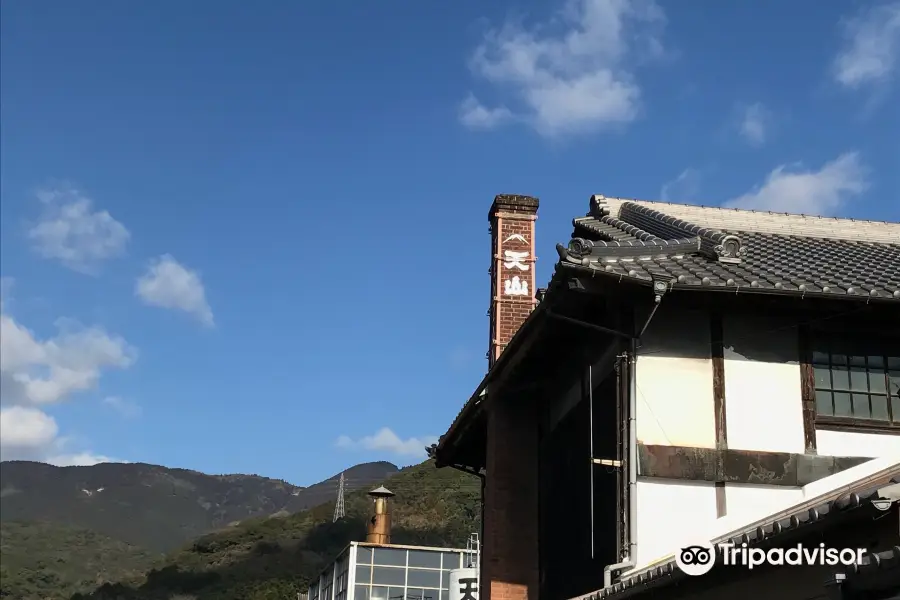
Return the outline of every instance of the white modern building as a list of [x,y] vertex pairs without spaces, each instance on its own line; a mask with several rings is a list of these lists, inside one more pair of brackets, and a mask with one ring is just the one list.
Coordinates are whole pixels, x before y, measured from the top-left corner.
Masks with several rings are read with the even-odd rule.
[[467,549],[441,548],[391,544],[391,518],[388,500],[394,494],[382,486],[369,493],[374,501],[375,513],[369,524],[366,542],[351,542],[320,575],[317,581],[311,584],[307,596],[308,600],[478,600],[478,551],[476,542]]
[[[460,570],[474,567],[475,555],[469,550],[398,545],[380,545],[361,542],[351,542],[321,574],[317,582],[310,585],[308,600],[450,600],[451,576]],[[462,596],[457,595],[451,600],[460,600]],[[475,578],[475,572],[472,568],[471,575]]]

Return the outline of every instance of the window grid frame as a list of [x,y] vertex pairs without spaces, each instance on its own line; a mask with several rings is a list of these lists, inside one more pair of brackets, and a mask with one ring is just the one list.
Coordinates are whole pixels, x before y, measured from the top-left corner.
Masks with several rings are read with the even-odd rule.
[[[807,359],[813,378],[813,392],[815,396],[815,425],[860,426],[864,428],[894,432],[900,430],[900,414],[896,414],[895,408],[900,407],[900,392],[893,392],[891,386],[892,373],[898,370],[891,368],[891,360],[900,358],[887,353],[880,348],[875,352],[863,352],[834,351],[835,342],[832,335],[814,335]],[[853,390],[851,357],[865,357],[866,391]],[[849,396],[850,415],[835,415],[836,407],[834,396],[837,392]],[[878,419],[873,417],[873,396],[885,398],[888,419]],[[868,417],[862,417],[855,414],[854,395],[866,397],[868,404]],[[834,371],[842,368],[846,371],[848,379],[847,389],[835,388]],[[820,410],[818,392],[826,392],[830,395],[831,414],[823,414]],[[884,393],[872,391],[870,375],[877,373],[884,377]],[[827,369],[829,380],[828,387],[820,386],[816,378],[817,367]],[[873,369],[869,366],[869,358],[881,358],[881,367]],[[828,355],[827,363],[816,359],[816,354]],[[835,361],[834,356],[843,356],[846,362],[840,363]]]
[[[409,567],[409,549],[406,550],[406,566],[377,564],[376,553],[372,552],[372,562],[356,562],[355,568],[364,567],[369,569],[369,580],[366,584],[356,580],[354,583],[353,600],[358,600],[355,593],[364,589],[368,600],[371,600],[373,588],[396,589],[401,588],[403,592],[403,600],[410,600],[410,590],[416,590],[426,597],[430,592],[433,600],[442,600],[449,597],[449,571],[461,568],[463,552],[454,552],[440,551],[441,558],[440,567]],[[374,578],[374,569],[377,568],[404,569],[404,586],[376,584],[372,582]],[[408,586],[410,569],[440,574],[439,581],[439,587],[419,586]],[[447,553],[453,555],[452,564],[448,565],[444,564]],[[420,595],[414,598],[421,600]]]

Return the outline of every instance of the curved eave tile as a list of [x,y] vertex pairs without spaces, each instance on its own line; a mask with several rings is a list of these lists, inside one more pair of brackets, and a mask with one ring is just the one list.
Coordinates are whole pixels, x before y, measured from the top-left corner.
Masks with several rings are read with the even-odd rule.
[[[557,248],[564,265],[585,269],[594,274],[602,274],[620,281],[629,280],[642,284],[650,283],[656,275],[672,280],[673,289],[715,289],[733,291],[737,293],[765,293],[803,297],[842,297],[868,301],[900,301],[900,290],[890,290],[873,288],[864,293],[853,287],[845,288],[834,286],[784,282],[773,282],[761,277],[740,278],[713,270],[664,267],[658,264],[659,257],[636,256],[627,258],[610,256],[607,260],[593,256],[585,257],[574,256],[559,244]],[[665,256],[666,262],[678,264],[679,258]]]

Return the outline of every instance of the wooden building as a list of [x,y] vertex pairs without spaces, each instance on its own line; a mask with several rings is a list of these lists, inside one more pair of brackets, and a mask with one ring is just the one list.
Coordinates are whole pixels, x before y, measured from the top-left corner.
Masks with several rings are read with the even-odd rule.
[[429,449],[438,466],[461,469],[482,478],[484,510],[482,592],[488,600],[562,600],[608,587],[628,574],[669,554],[692,535],[726,517],[749,523],[803,498],[804,485],[829,478],[878,456],[900,456],[900,224],[591,197],[588,215],[574,219],[572,240],[557,247],[558,261],[547,289],[535,290],[535,226],[539,202],[530,196],[496,196],[490,211],[492,246],[489,371],[437,445]]

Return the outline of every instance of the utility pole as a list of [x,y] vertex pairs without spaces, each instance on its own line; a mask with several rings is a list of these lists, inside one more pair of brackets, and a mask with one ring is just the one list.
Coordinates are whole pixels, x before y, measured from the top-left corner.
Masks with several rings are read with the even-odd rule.
[[345,516],[344,498],[345,486],[345,482],[344,473],[342,472],[340,476],[338,490],[338,494],[335,506],[333,521],[334,523]]

